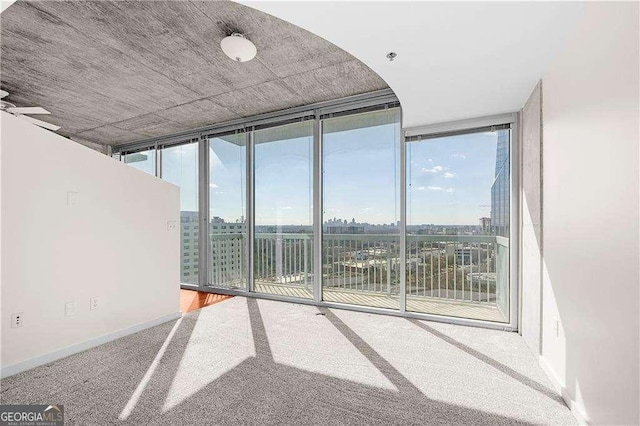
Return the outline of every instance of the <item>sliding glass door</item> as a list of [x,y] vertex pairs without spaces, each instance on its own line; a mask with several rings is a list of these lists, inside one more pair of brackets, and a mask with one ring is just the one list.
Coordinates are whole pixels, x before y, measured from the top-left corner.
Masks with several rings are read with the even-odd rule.
[[399,203],[400,199],[400,129],[398,108],[326,119],[323,123],[323,251],[322,280],[323,300],[333,302],[394,309],[399,309],[400,265]]
[[162,179],[177,185],[180,189],[180,218],[181,222],[180,231],[180,243],[181,249],[180,256],[181,284],[199,285],[199,242],[200,238],[198,196],[199,181],[198,176],[198,144],[186,144],[162,149],[161,153],[162,163]]
[[257,292],[290,297],[313,298],[313,210],[312,201],[313,179],[313,121],[306,121],[298,123],[258,130],[254,132],[255,208],[254,274],[254,290]]
[[444,134],[440,125],[437,133],[403,137],[397,103],[344,111],[340,107],[297,112],[285,121],[258,120],[248,125],[233,124],[204,138],[204,132],[187,139],[194,142],[175,146],[132,146],[130,151],[123,151],[122,161],[151,174],[159,169],[162,178],[180,187],[181,215],[181,283],[231,293],[251,292],[277,298],[314,300],[331,307],[336,304],[396,310],[403,314],[425,314],[513,324],[515,294],[510,284],[514,256],[510,256],[511,217],[518,217],[511,210],[512,173],[511,160],[513,115],[487,126],[484,119]]
[[439,138],[426,138],[406,143],[407,166],[406,307],[408,311],[502,322],[509,322],[509,277],[510,157],[509,153],[510,129],[500,129]]
[[220,288],[246,289],[247,271],[247,254],[246,187],[246,133],[238,133],[208,139],[209,168],[208,179],[209,200],[208,243],[209,262],[208,269],[208,282],[210,286]]

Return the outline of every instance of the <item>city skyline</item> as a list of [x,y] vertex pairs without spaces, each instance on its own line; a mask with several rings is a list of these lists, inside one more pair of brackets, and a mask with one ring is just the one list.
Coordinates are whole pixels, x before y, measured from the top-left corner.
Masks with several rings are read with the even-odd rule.
[[[485,132],[407,143],[407,224],[476,225],[479,217],[491,217],[491,188],[494,183],[498,134],[505,131]],[[325,134],[324,157],[324,217],[329,218],[337,216],[347,219],[356,218],[358,222],[373,224],[395,223],[399,218],[399,172],[397,164],[398,144],[393,142],[397,135],[397,123],[393,123]],[[255,153],[255,221],[257,225],[311,225],[313,217],[312,194],[312,139],[310,135],[256,144]],[[223,218],[230,223],[246,215],[246,180],[244,134],[210,139],[210,215]],[[191,144],[165,149],[162,158],[163,179],[181,187],[181,210],[198,210],[197,145]],[[144,162],[129,163],[150,173],[155,166],[152,155]],[[259,143],[259,130],[255,137]]]

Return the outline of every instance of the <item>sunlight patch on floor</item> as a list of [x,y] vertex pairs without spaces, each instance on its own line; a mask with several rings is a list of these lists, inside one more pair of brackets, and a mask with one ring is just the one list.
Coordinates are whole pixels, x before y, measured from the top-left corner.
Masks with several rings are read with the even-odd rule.
[[322,315],[316,315],[321,312],[314,306],[283,303],[259,300],[258,303],[265,326],[267,336],[273,357],[275,362],[308,371],[379,388],[397,391],[396,387],[363,355]]
[[215,305],[201,309],[194,328],[170,388],[163,406],[163,413],[176,406],[240,364],[245,360],[256,355],[250,322],[246,299],[237,297]]
[[182,317],[176,321],[176,322],[167,337],[145,374],[119,416],[119,420],[126,420],[132,412],[158,366],[165,352],[182,321]]

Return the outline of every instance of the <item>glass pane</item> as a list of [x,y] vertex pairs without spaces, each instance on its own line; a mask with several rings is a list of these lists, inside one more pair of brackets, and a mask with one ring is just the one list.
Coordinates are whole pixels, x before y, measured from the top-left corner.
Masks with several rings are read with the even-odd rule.
[[324,120],[323,126],[323,190],[324,194],[323,255],[323,299],[327,301],[399,309],[399,273],[400,269],[399,248],[399,163],[400,133],[399,110],[393,109]]
[[129,154],[123,156],[125,163],[133,167],[152,175],[155,175],[156,163],[155,149],[150,149],[150,150]]
[[254,271],[255,291],[259,292],[292,297],[313,298],[312,260],[313,254],[313,210],[312,206],[313,176],[313,121],[299,123],[255,131],[255,222]]
[[198,195],[198,144],[189,144],[162,149],[162,179],[172,183],[180,187],[181,231],[180,251],[181,273],[181,282],[195,285],[199,283],[198,275],[199,267],[199,218]]
[[426,313],[502,322],[508,322],[509,268],[509,195],[510,187],[509,164],[509,150],[510,130],[500,130],[493,132],[483,132],[411,142],[407,143],[407,259],[406,278],[407,310]]
[[246,134],[233,134],[209,139],[209,189],[210,193],[209,210],[209,243],[210,263],[208,284],[214,287],[223,288],[246,288],[246,206]]

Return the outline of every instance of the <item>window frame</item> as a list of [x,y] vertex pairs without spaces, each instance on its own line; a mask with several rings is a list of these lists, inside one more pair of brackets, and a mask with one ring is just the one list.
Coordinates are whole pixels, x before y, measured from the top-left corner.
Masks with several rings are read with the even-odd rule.
[[[322,166],[323,122],[327,118],[385,109],[398,108],[400,112],[400,123],[402,123],[402,112],[399,102],[391,90],[384,90],[333,101],[320,103],[228,122],[194,131],[153,140],[149,139],[114,148],[114,156],[123,161],[126,154],[155,147],[156,159],[156,176],[162,177],[162,148],[191,143],[198,143],[199,205],[199,217],[200,229],[208,229],[209,217],[209,138],[232,133],[244,133],[247,139],[246,150],[246,224],[247,228],[246,249],[247,289],[218,289],[208,284],[208,262],[200,262],[198,285],[182,283],[181,287],[205,291],[243,295],[361,311],[424,319],[457,324],[470,325],[507,330],[517,330],[520,286],[519,273],[519,234],[520,200],[518,188],[520,181],[519,116],[517,112],[410,128],[401,128],[399,164],[400,176],[400,293],[400,310],[392,310],[365,306],[345,305],[322,301],[322,239],[323,209]],[[440,137],[475,132],[480,129],[506,125],[511,128],[510,147],[510,171],[509,288],[509,323],[501,323],[412,312],[406,311],[406,210],[407,196],[406,143],[417,138]],[[255,212],[254,175],[254,132],[258,129],[313,119],[313,213],[314,247],[313,253],[314,299],[302,299],[255,293],[253,287],[254,219]],[[207,238],[199,238],[199,258],[209,258]]]

